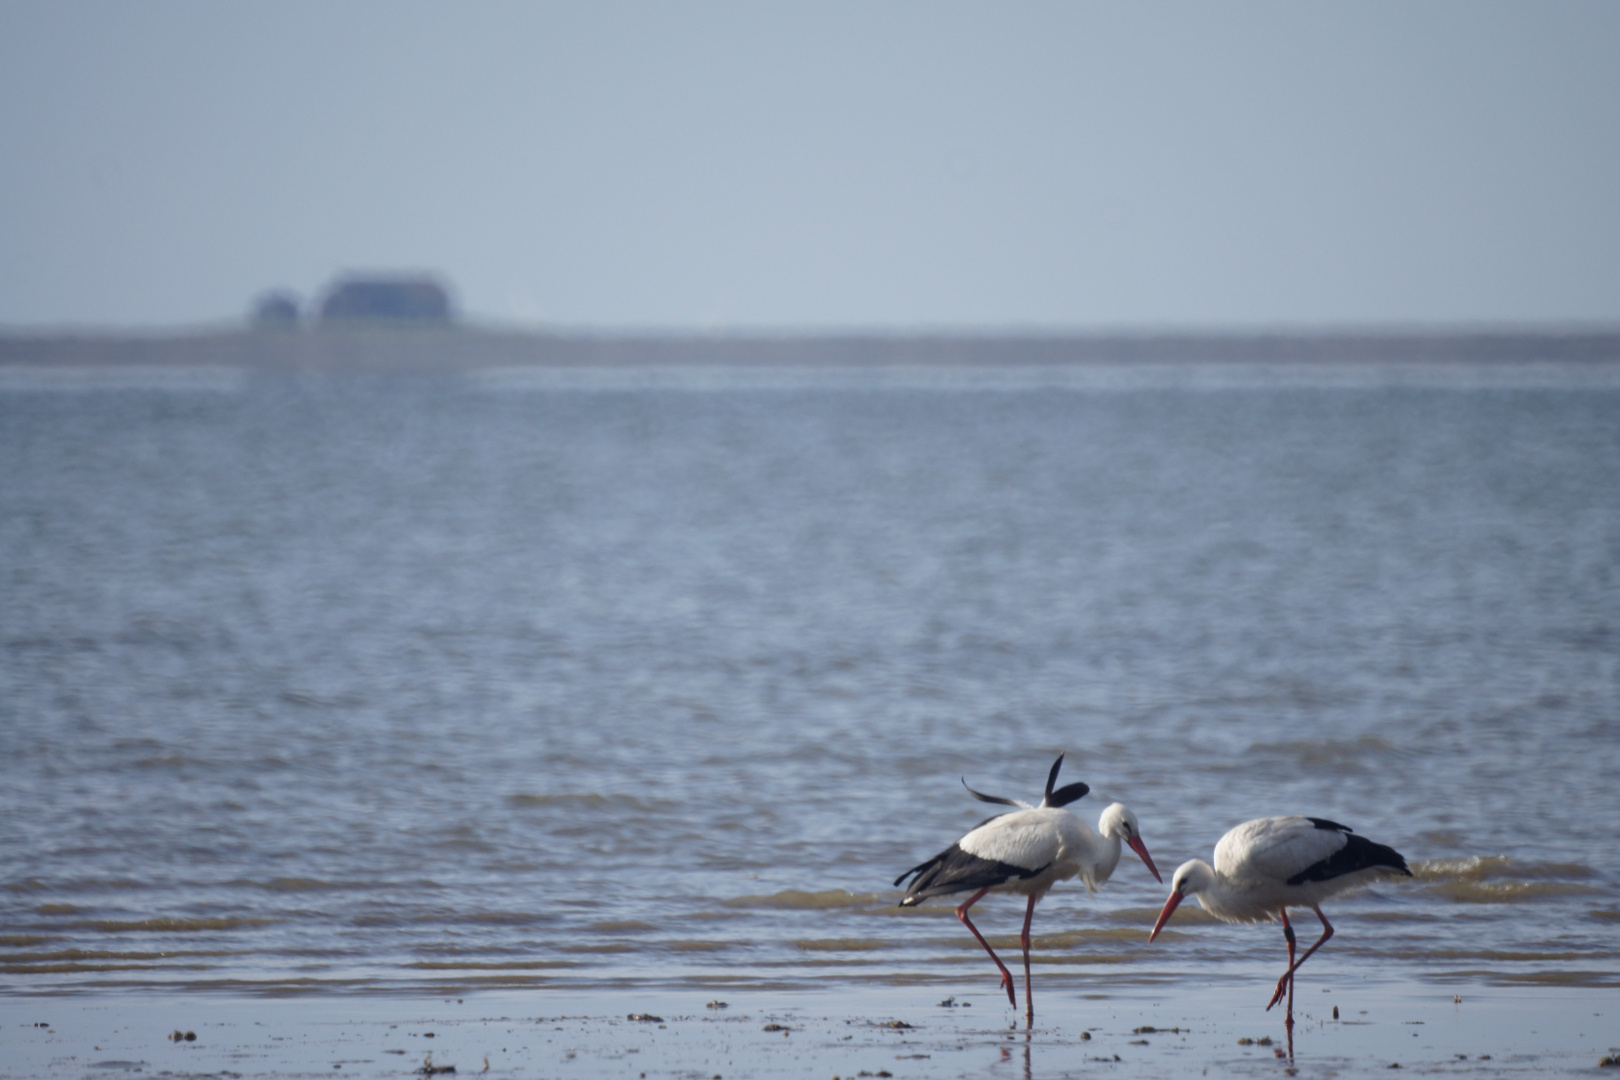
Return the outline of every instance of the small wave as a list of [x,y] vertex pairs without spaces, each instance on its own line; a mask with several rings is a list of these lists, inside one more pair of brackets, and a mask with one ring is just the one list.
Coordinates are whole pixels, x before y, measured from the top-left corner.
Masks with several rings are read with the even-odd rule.
[[1613,971],[1574,970],[1523,972],[1503,972],[1494,970],[1456,972],[1452,974],[1473,978],[1478,978],[1499,985],[1567,986],[1580,987],[1609,987],[1620,986],[1620,976]]
[[234,955],[231,951],[217,950],[181,950],[154,952],[144,951],[112,951],[69,948],[47,952],[11,954],[0,958],[4,962],[12,964],[39,964],[78,961],[102,961],[147,962],[168,961],[183,957],[220,957]]
[[[1134,927],[1145,923],[1150,927],[1156,920],[1163,906],[1145,907],[1126,906],[1112,909],[1099,909],[1089,913],[1089,917],[1102,921],[1128,924]],[[1199,910],[1199,914],[1204,914],[1194,905],[1178,908],[1178,919],[1181,911]]]
[[1295,740],[1273,743],[1254,743],[1249,748],[1247,754],[1254,756],[1278,755],[1304,766],[1330,766],[1336,771],[1362,771],[1371,762],[1400,755],[1402,751],[1387,740],[1377,735],[1366,735],[1353,740]]
[[96,920],[85,923],[87,927],[108,933],[131,932],[164,932],[177,933],[232,930],[266,925],[273,920],[261,918],[218,917],[214,918],[157,918],[141,920]]
[[1518,863],[1503,854],[1413,862],[1411,867],[1417,880],[1456,880],[1481,881],[1508,876],[1521,879],[1566,878],[1586,879],[1594,875],[1593,869],[1583,864],[1557,863]]
[[[142,891],[158,887],[153,881],[128,878],[63,878],[47,881],[37,878],[31,878],[0,885],[0,890],[21,894],[54,892],[76,894],[93,894],[103,892]],[[81,849],[64,849],[69,852],[76,852],[91,856],[103,853],[104,849],[100,847],[89,847]]]
[[678,806],[675,801],[664,799],[647,799],[626,795],[607,795],[585,792],[570,792],[545,794],[520,792],[508,795],[505,800],[508,806],[517,809],[573,808],[600,811],[616,810],[648,814],[665,812]]
[[1356,913],[1359,921],[1397,924],[1402,923],[1429,923],[1449,921],[1450,916],[1439,911],[1425,911],[1410,907],[1397,907],[1388,909],[1366,910]]
[[[1193,900],[1180,905],[1176,910],[1174,915],[1164,928],[1167,933],[1179,926],[1183,927],[1193,925],[1215,925],[1218,921]],[[1139,919],[1135,922],[1138,928],[1151,928],[1162,909],[1155,909],[1144,919]]]
[[426,970],[488,970],[492,971],[569,969],[579,967],[577,963],[570,961],[537,961],[533,960],[492,962],[485,961],[457,960],[455,961],[417,961],[404,964],[407,968]]
[[184,756],[177,754],[169,754],[138,759],[131,763],[131,767],[138,769],[150,769],[159,770],[184,768],[187,764],[187,760]]
[[1591,867],[1576,863],[1521,863],[1501,854],[1415,862],[1412,866],[1414,876],[1432,894],[1458,903],[1508,903],[1597,894],[1605,891],[1587,882],[1595,873]]
[[367,702],[363,696],[356,694],[343,694],[332,696],[325,696],[290,688],[281,691],[278,697],[281,702],[300,708],[337,710],[342,709],[353,710],[363,708]]
[[660,948],[675,952],[719,952],[729,950],[735,947],[736,942],[697,939],[692,940],[680,940],[661,943]]
[[607,797],[599,794],[589,793],[542,794],[518,793],[507,796],[506,801],[509,806],[516,808],[542,808],[554,806],[574,806],[597,807],[605,806],[609,801]]
[[1429,891],[1453,902],[1466,903],[1509,903],[1598,894],[1606,891],[1594,886],[1575,883],[1553,882],[1501,881],[1486,882],[1455,880],[1435,883],[1429,887]]
[[403,912],[390,908],[380,912],[358,914],[349,919],[349,925],[366,928],[392,928],[416,925],[479,925],[520,927],[556,923],[560,917],[551,911],[459,911],[438,909]]
[[269,892],[294,892],[323,891],[354,887],[315,878],[279,877],[263,881],[256,881],[245,879],[238,879],[228,883],[233,886],[253,888]]
[[861,952],[878,950],[889,947],[891,943],[880,939],[844,939],[805,939],[792,941],[792,945],[801,951],[814,952]]
[[1034,939],[1041,949],[1049,951],[1087,947],[1102,943],[1115,944],[1122,943],[1139,944],[1144,942],[1152,924],[1151,920],[1139,925],[1104,928],[1070,930],[1034,935]]
[[521,926],[533,924],[555,922],[555,916],[549,914],[523,911],[472,911],[449,916],[437,915],[432,917],[434,921],[440,920],[451,923],[458,923]]
[[877,897],[871,894],[855,894],[845,890],[832,890],[813,892],[798,890],[786,890],[769,895],[746,895],[720,901],[725,907],[760,908],[783,910],[815,910],[865,907],[879,902]]
[[159,968],[167,970],[204,971],[211,970],[211,965],[201,964],[163,963],[64,962],[39,964],[16,964],[8,962],[0,962],[0,972],[18,975],[40,975],[106,972],[149,972]]
[[1518,950],[1437,948],[1410,953],[1426,960],[1472,960],[1494,963],[1564,963],[1572,961],[1603,959],[1612,954],[1605,951],[1561,951],[1557,952]]

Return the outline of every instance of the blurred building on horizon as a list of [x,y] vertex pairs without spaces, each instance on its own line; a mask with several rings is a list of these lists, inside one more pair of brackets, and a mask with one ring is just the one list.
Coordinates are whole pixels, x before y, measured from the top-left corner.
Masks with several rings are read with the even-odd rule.
[[437,276],[425,273],[347,273],[338,275],[306,314],[296,293],[281,288],[265,292],[254,301],[251,322],[256,329],[270,330],[297,328],[306,316],[318,324],[384,323],[398,325],[444,325],[453,321],[453,307],[449,290]]

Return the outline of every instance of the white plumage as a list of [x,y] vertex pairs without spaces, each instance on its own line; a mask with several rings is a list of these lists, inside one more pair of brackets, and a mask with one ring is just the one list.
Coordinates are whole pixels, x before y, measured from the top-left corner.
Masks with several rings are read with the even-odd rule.
[[[1126,843],[1144,859],[1157,880],[1161,880],[1141,840],[1136,815],[1123,804],[1115,803],[1106,808],[1095,830],[1069,810],[1044,806],[1027,808],[990,819],[961,838],[955,845],[969,855],[1027,870],[1044,869],[1030,878],[1010,878],[992,889],[1024,895],[1043,894],[1057,882],[1079,876],[1092,894],[1105,883],[1116,869],[1123,847]],[[909,897],[903,902],[907,907],[923,898]],[[965,891],[965,885],[949,891]]]
[[[1153,941],[1186,896],[1196,896],[1201,906],[1218,919],[1233,923],[1282,922],[1290,963],[1269,1002],[1267,1010],[1288,994],[1287,1025],[1293,1025],[1293,973],[1335,932],[1318,905],[1330,897],[1379,878],[1411,874],[1402,856],[1391,848],[1356,835],[1348,827],[1320,818],[1294,816],[1255,819],[1229,830],[1215,846],[1213,866],[1198,859],[1185,862],[1173,875],[1172,890],[1149,937]],[[1312,909],[1323,924],[1323,935],[1295,961],[1296,936],[1286,914],[1289,907]]]
[[972,891],[971,895],[955,912],[995,962],[1011,1003],[1017,1007],[1012,975],[969,918],[968,909],[988,892],[1008,892],[1029,897],[1021,938],[1026,979],[1026,1015],[1033,1020],[1029,952],[1031,923],[1035,904],[1056,882],[1079,876],[1093,892],[1111,877],[1120,857],[1122,844],[1129,846],[1140,856],[1156,880],[1162,880],[1142,840],[1136,816],[1122,804],[1112,804],[1103,812],[1096,831],[1064,807],[1087,794],[1089,786],[1078,782],[1053,791],[1064,756],[1060,755],[1049,773],[1045,797],[1039,806],[967,790],[979,800],[1021,808],[986,820],[941,853],[898,876],[895,885],[913,878],[900,906],[912,906],[932,897]]

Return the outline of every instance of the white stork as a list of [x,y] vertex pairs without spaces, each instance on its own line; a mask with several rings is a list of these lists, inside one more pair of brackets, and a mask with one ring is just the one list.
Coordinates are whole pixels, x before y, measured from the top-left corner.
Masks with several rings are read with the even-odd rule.
[[1016,1000],[1012,975],[967,915],[969,908],[989,892],[1009,892],[1029,896],[1021,937],[1026,981],[1026,1016],[1033,1021],[1029,950],[1031,921],[1036,903],[1058,881],[1080,876],[1091,893],[1110,878],[1120,858],[1122,841],[1140,856],[1156,880],[1162,880],[1141,838],[1136,815],[1122,804],[1114,803],[1103,812],[1096,832],[1064,807],[1089,793],[1087,784],[1075,783],[1053,790],[1064,757],[1061,753],[1049,772],[1043,802],[1038,806],[967,789],[978,800],[1021,808],[983,821],[943,852],[903,873],[893,882],[896,886],[913,877],[900,906],[908,908],[932,897],[971,891],[972,895],[955,910],[958,917],[988,953],[1001,973],[1001,983],[1015,1009]]
[[[1196,895],[1202,907],[1216,918],[1233,923],[1282,922],[1290,962],[1267,1006],[1267,1011],[1288,993],[1286,1026],[1293,1028],[1293,973],[1335,933],[1319,905],[1328,898],[1377,879],[1412,875],[1403,857],[1393,849],[1355,834],[1348,827],[1321,818],[1293,816],[1255,819],[1228,831],[1215,846],[1213,867],[1199,859],[1186,862],[1174,873],[1171,892],[1149,937],[1154,940],[1179,904],[1189,895]],[[1287,915],[1288,907],[1309,907],[1322,922],[1323,935],[1295,961],[1296,937]]]

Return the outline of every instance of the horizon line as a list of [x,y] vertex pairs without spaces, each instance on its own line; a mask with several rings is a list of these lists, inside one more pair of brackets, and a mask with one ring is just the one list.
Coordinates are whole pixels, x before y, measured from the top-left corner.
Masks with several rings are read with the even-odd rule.
[[1620,335],[1620,321],[1562,319],[1526,320],[1419,320],[1226,323],[1159,322],[1070,325],[1046,324],[964,324],[777,326],[763,324],[689,325],[550,323],[461,316],[435,322],[376,320],[326,324],[318,320],[302,321],[290,327],[261,328],[240,317],[200,322],[149,325],[81,322],[33,325],[0,323],[0,338],[21,339],[191,338],[239,334],[257,335],[338,334],[383,330],[410,333],[459,332],[557,339],[620,341],[661,340],[752,340],[775,341],[849,340],[1103,340],[1349,338],[1382,339],[1462,337],[1596,337]]

